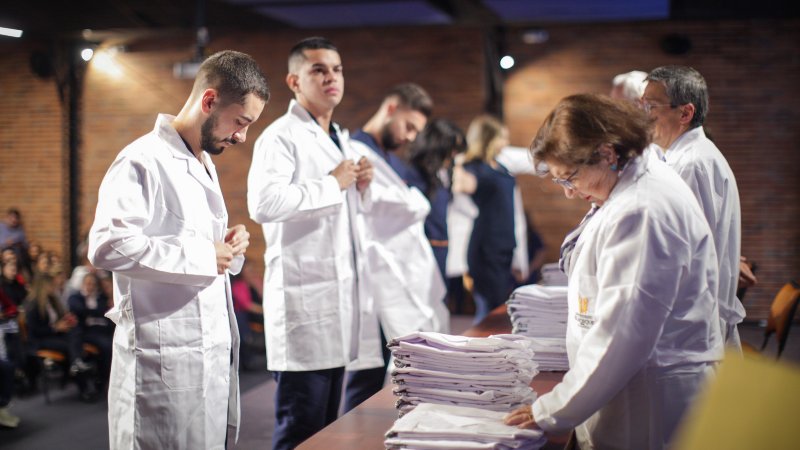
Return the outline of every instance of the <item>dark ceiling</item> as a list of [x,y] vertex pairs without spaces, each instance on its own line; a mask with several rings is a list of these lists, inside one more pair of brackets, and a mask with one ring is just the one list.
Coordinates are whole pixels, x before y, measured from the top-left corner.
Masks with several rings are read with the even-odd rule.
[[0,27],[22,29],[25,37],[47,37],[77,34],[86,29],[99,31],[120,30],[156,31],[193,29],[202,24],[212,30],[225,28],[248,29],[352,27],[448,25],[484,25],[536,24],[560,22],[638,21],[642,20],[776,17],[797,16],[794,5],[786,0],[762,0],[758,2],[741,0],[455,0],[133,0],[15,1],[11,0],[0,7]]

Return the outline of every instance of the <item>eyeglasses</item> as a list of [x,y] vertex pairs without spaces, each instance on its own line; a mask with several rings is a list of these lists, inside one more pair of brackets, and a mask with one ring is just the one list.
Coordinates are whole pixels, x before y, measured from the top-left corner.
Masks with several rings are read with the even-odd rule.
[[577,174],[580,168],[577,168],[574,172],[565,179],[554,177],[552,179],[553,182],[567,189],[576,190],[576,188],[572,181],[572,180]]
[[641,106],[644,111],[649,114],[652,110],[653,108],[660,107],[666,107],[664,106],[670,107],[672,110],[678,106],[667,103],[651,103],[646,101],[642,101]]

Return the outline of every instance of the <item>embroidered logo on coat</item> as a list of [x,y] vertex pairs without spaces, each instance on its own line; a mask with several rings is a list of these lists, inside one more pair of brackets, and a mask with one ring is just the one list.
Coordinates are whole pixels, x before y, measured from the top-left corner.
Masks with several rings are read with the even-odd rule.
[[578,298],[578,311],[575,315],[575,319],[580,327],[585,328],[590,328],[594,323],[594,319],[593,315],[588,314],[589,305],[589,301],[588,297],[583,297],[579,295]]

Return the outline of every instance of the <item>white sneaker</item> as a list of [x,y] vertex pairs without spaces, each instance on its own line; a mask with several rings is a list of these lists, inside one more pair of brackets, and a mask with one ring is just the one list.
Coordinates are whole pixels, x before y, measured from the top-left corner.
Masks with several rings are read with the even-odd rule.
[[0,408],[0,425],[11,428],[16,428],[20,422],[20,418],[15,416],[11,414],[7,407],[2,407],[4,408]]

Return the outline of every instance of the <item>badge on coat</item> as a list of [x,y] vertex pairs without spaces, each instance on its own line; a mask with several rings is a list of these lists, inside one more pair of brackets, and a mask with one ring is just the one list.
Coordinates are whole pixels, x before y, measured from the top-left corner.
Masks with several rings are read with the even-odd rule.
[[589,297],[583,297],[579,295],[578,298],[578,311],[575,315],[575,319],[580,327],[588,329],[594,324],[594,316],[588,313],[589,307]]

